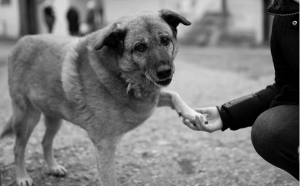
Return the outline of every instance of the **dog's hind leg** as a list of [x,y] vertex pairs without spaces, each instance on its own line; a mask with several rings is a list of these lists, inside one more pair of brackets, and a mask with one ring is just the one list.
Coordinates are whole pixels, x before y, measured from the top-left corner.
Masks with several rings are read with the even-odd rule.
[[53,147],[52,149],[53,140],[61,125],[62,121],[60,118],[53,117],[51,116],[45,115],[45,120],[46,130],[42,143],[44,153],[44,157],[46,162],[49,169],[49,173],[56,176],[65,176],[67,172],[65,168],[57,163],[57,162],[53,155]]
[[12,124],[14,128],[16,139],[14,150],[15,157],[16,171],[16,180],[18,185],[21,186],[32,186],[33,184],[32,180],[29,176],[26,170],[24,163],[24,158],[26,145],[31,134],[34,128],[37,124],[40,118],[41,112],[33,107],[31,103],[27,102],[26,109],[22,108],[20,108],[17,104],[13,103],[13,109]]

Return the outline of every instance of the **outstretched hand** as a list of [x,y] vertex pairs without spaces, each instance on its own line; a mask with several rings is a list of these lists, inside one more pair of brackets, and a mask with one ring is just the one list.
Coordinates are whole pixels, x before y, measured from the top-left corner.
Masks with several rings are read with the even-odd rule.
[[196,115],[196,119],[193,121],[191,121],[187,119],[183,119],[183,123],[191,129],[198,131],[204,131],[209,132],[211,133],[222,129],[223,125],[222,120],[219,113],[218,109],[215,107],[209,107],[205,108],[201,108],[195,109],[195,111],[203,115],[206,115],[206,119],[200,115]]

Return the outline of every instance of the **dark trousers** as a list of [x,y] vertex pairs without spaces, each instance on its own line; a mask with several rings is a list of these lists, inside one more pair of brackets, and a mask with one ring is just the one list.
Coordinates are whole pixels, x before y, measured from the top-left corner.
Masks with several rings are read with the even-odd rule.
[[286,171],[299,180],[299,155],[298,151],[299,145],[299,105],[282,105],[267,110],[260,115],[255,122],[252,128],[251,136],[254,147],[258,154],[268,162],[275,166],[280,168]]

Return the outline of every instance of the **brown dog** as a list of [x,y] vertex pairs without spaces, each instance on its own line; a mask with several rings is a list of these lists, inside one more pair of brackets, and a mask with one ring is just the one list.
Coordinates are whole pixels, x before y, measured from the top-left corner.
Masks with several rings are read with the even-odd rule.
[[183,17],[169,10],[162,10],[155,13],[143,13],[121,18],[115,23],[82,38],[61,38],[49,35],[26,36],[19,41],[9,57],[8,63],[9,75],[9,89],[12,100],[13,114],[3,132],[2,136],[14,133],[16,137],[15,150],[16,175],[18,186],[29,186],[33,185],[31,178],[27,174],[24,164],[24,151],[30,135],[40,118],[41,113],[45,115],[46,132],[42,142],[45,159],[51,173],[55,175],[66,175],[66,169],[57,163],[53,156],[52,149],[53,138],[59,129],[62,119],[69,121],[85,129],[95,145],[97,152],[97,163],[101,181],[104,186],[117,186],[114,165],[114,155],[117,144],[123,134],[144,122],[153,112],[156,106],[170,106],[186,119],[194,120],[197,113],[188,107],[181,99],[177,93],[161,90],[161,87],[167,86],[171,82],[174,71],[173,61],[178,49],[176,38],[176,28],[179,24],[190,25],[190,22]]

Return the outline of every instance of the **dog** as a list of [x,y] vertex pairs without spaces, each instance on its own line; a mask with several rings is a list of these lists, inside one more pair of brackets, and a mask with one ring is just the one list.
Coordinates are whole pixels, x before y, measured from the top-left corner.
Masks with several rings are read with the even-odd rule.
[[13,114],[7,123],[2,133],[2,137],[12,134],[16,136],[14,151],[16,168],[16,181],[19,186],[32,186],[33,182],[26,170],[24,163],[24,155],[26,144],[42,113],[45,119],[46,131],[42,141],[44,157],[51,174],[60,176],[64,176],[67,172],[63,166],[59,165],[53,156],[52,144],[55,135],[61,126],[62,120],[66,120],[86,130],[95,147],[97,163],[101,183],[105,186],[117,186],[114,163],[115,150],[123,134],[137,127],[150,117],[156,107],[167,106],[175,109],[180,116],[194,122],[197,113],[182,100],[178,93],[161,89],[170,84],[175,70],[173,61],[178,51],[178,44],[176,39],[177,27],[180,23],[184,25],[191,24],[186,18],[172,11],[164,9],[157,12],[147,12],[139,13],[122,18],[100,30],[94,32],[80,38],[72,37],[61,37],[50,35],[39,35],[25,36],[18,41],[8,58],[9,90],[12,101]]

